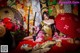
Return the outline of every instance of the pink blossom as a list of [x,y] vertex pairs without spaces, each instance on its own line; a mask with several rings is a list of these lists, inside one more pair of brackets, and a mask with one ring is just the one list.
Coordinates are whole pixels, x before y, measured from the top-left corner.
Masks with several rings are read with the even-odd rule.
[[36,36],[36,42],[40,42],[44,40],[44,36],[43,31],[40,31],[38,34],[37,38]]

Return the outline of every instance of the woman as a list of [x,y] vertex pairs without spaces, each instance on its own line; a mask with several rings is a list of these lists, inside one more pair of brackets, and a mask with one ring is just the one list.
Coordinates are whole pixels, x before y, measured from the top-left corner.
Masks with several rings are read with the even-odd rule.
[[53,36],[54,35],[54,31],[57,29],[55,29],[54,20],[53,19],[49,19],[49,16],[47,12],[43,12],[42,18],[43,20],[41,23],[41,27],[45,34],[45,39],[46,39]]
[[[49,16],[47,12],[43,12],[42,19],[44,20],[40,23],[39,27],[37,27],[38,30],[37,31],[35,34],[36,35],[25,37],[24,40],[27,40],[32,39],[36,41],[37,40],[42,41],[42,40],[46,40],[53,37],[51,36],[53,35],[55,30],[54,21],[53,19],[49,19]],[[39,28],[40,29],[38,29],[38,28]],[[36,30],[36,29],[35,28],[35,30]],[[41,40],[39,40],[39,39],[40,39]]]
[[[44,41],[51,40],[52,39],[52,36],[54,34],[54,31],[55,31],[54,20],[53,19],[49,19],[49,16],[47,12],[44,12],[42,16],[43,21],[40,23],[39,27],[35,27],[36,32],[35,35],[29,36],[24,38],[24,40],[32,40],[34,44],[34,42],[38,42],[38,44],[37,44],[33,48],[35,50],[35,47],[37,48],[39,48],[39,46],[42,46],[39,44],[39,42],[44,42]],[[31,50],[32,49],[32,47],[28,47],[28,45],[30,45],[30,44],[24,44],[21,46],[21,49],[23,49],[23,50],[28,50],[28,49]],[[46,52],[47,52],[47,49],[50,49],[50,48],[45,49]],[[35,41],[34,40],[35,40]],[[43,44],[42,44],[43,45]],[[37,46],[38,45],[38,46]],[[43,50],[43,49],[42,49]]]

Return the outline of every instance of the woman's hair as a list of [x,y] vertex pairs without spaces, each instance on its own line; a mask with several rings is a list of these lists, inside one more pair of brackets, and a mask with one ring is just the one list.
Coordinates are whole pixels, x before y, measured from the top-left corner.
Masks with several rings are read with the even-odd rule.
[[48,12],[43,12],[42,16],[42,20],[44,20],[44,13],[48,18],[49,16]]

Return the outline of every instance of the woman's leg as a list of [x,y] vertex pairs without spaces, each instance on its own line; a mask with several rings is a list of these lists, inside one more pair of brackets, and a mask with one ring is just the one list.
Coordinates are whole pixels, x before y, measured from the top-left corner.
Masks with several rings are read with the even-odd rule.
[[26,37],[22,40],[26,40],[33,39],[33,36],[29,36],[27,37]]

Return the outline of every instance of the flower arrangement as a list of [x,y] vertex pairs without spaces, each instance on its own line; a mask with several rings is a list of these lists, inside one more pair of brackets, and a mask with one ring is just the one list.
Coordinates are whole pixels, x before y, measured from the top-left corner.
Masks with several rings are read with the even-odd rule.
[[11,34],[16,44],[17,44],[26,36],[27,36],[26,30],[25,32],[23,28],[23,27],[20,23],[20,22],[19,20],[17,24],[17,21],[13,22],[12,21],[10,18],[6,17],[0,21],[1,25],[2,25],[6,28],[6,32],[7,30],[10,31]]

